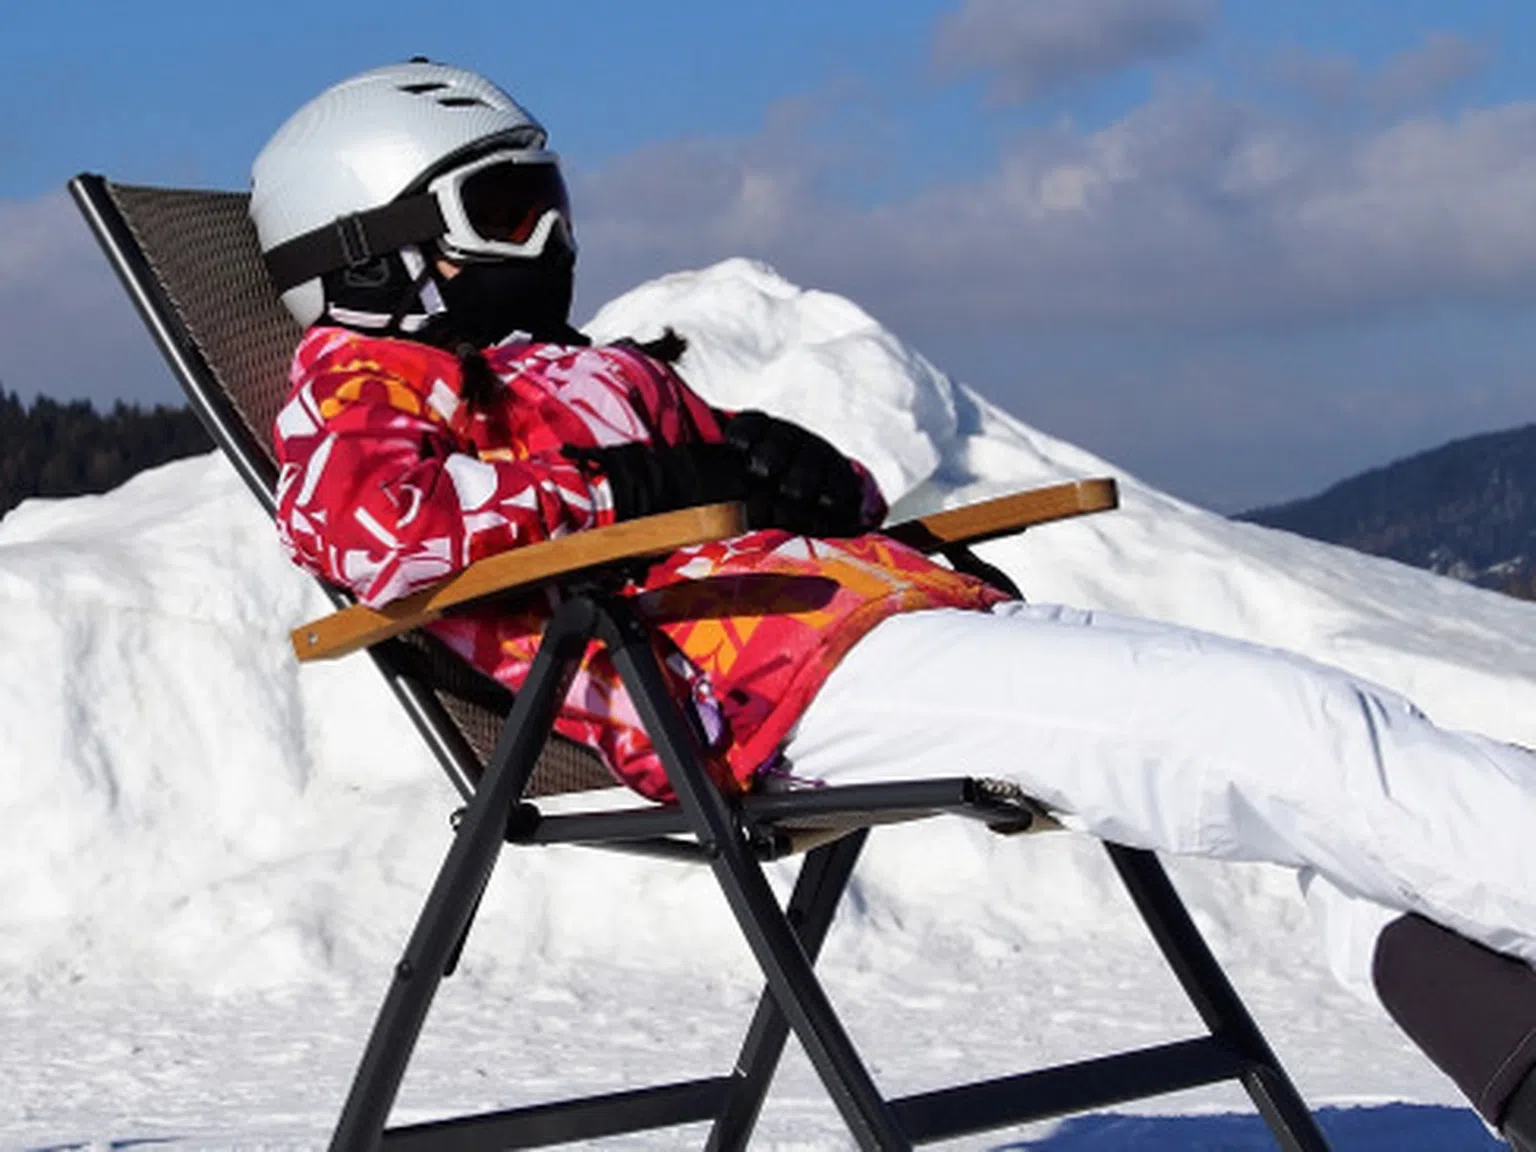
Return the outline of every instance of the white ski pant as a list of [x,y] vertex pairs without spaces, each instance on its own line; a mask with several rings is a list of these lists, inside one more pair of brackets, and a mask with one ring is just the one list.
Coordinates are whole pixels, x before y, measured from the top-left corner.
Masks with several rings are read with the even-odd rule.
[[965,775],[1011,779],[1077,829],[1120,843],[1174,853],[1274,863],[1300,869],[1303,888],[1319,922],[1330,965],[1346,984],[1365,989],[1376,935],[1399,912],[1412,910],[1500,951],[1536,964],[1536,753],[1475,735],[1440,729],[1398,694],[1295,655],[1164,624],[1055,606],[1008,603],[989,613],[936,609],[889,618],[858,643],[834,670],[784,749],[792,776],[838,784]]

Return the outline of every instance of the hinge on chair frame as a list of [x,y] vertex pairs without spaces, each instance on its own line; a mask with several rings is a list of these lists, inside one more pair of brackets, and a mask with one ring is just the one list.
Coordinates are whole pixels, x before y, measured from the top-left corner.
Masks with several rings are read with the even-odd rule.
[[[536,805],[525,802],[517,803],[509,812],[504,838],[510,842],[525,842],[530,839],[534,830],[542,819],[542,814]],[[448,821],[451,829],[457,834],[467,814],[467,806],[461,806],[451,813]]]
[[1000,807],[1012,808],[1018,811],[1017,817],[1004,816],[987,822],[988,829],[1003,836],[1031,832],[1058,830],[1063,827],[1048,810],[1016,784],[1010,781],[988,778],[976,778],[972,785],[980,794],[979,798],[990,801]]

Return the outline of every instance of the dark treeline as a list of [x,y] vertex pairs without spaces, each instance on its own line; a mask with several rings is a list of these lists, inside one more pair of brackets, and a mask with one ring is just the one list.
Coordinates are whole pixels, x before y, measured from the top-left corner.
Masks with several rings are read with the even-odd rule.
[[42,396],[25,406],[15,393],[0,391],[0,516],[31,496],[60,497],[107,491],[145,468],[211,449],[212,442],[190,410],[162,406],[146,409],[120,402],[103,415],[87,401],[59,402]]

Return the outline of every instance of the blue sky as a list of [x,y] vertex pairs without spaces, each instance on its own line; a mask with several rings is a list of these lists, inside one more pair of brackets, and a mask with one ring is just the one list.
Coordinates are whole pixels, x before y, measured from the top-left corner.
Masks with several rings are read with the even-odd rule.
[[767,260],[797,282],[848,294],[941,366],[1039,428],[1075,441],[1172,492],[1226,511],[1308,493],[1340,477],[1462,434],[1536,421],[1536,6],[1514,0],[1332,2],[1264,0],[812,0],[409,4],[52,3],[0,18],[0,382],[22,394],[175,402],[176,392],[60,191],[81,168],[132,181],[238,187],[266,136],[303,100],[352,71],[422,52],[493,76],[545,120],[570,169],[583,248],[578,318],[639,279],[744,253]]

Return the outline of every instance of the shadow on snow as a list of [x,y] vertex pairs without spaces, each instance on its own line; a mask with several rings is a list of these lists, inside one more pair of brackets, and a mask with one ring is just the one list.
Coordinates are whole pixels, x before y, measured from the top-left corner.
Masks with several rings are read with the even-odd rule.
[[[1147,1152],[1274,1152],[1277,1143],[1258,1115],[1224,1114],[1197,1116],[1130,1116],[1105,1114],[1067,1120],[1050,1137],[996,1146],[993,1152]],[[1379,1106],[1318,1109],[1315,1114],[1334,1152],[1507,1152],[1506,1145],[1492,1137],[1469,1109],[1397,1103]]]
[[115,1140],[102,1142],[68,1143],[29,1148],[26,1152],[102,1152],[124,1152],[128,1150],[177,1143],[177,1137],[146,1137]]

